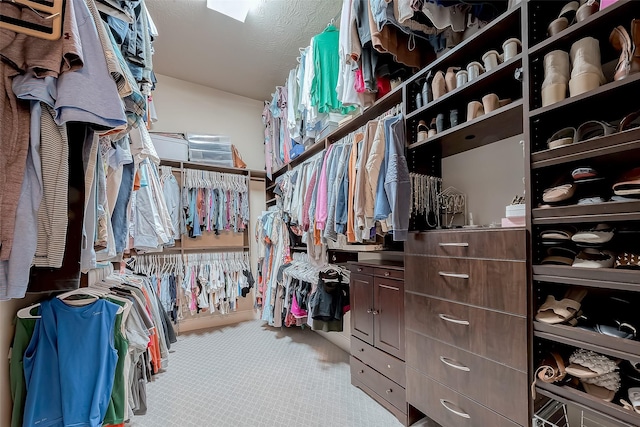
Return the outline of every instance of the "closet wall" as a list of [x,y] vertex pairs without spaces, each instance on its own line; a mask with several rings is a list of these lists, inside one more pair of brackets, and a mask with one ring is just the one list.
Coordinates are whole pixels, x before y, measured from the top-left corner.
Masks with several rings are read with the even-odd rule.
[[231,137],[231,141],[239,150],[249,169],[263,171],[265,162],[263,145],[264,137],[264,128],[261,121],[263,103],[259,101],[162,75],[157,74],[158,81],[157,88],[153,94],[158,117],[158,121],[152,125],[152,132],[187,132],[217,134],[227,135]]
[[510,203],[513,196],[524,195],[524,184],[523,180],[525,163],[523,154],[522,135],[518,135],[495,143],[448,157],[442,159],[442,166],[443,188],[453,186],[467,194],[468,211],[473,213],[474,224],[487,225],[495,221],[500,222],[505,215],[505,207]]

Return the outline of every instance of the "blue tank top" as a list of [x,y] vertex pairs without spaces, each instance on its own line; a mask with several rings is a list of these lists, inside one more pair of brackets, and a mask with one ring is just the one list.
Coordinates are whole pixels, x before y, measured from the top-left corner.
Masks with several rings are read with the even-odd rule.
[[46,427],[55,426],[100,427],[105,416],[112,390],[118,355],[114,345],[114,323],[119,306],[105,300],[100,300],[85,306],[70,306],[55,298],[41,303],[40,312],[41,317],[37,322],[36,329],[24,356],[24,367],[27,390],[23,427]]

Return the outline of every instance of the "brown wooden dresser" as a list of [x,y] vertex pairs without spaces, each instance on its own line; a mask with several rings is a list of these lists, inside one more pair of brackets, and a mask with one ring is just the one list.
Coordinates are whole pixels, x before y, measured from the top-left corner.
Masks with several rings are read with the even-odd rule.
[[404,268],[402,263],[386,261],[350,262],[351,279],[350,283],[351,325],[351,383],[358,387],[391,412],[405,425],[407,408],[406,402],[405,349],[404,302]]
[[463,426],[524,426],[529,425],[527,373],[527,296],[526,229],[483,229],[479,230],[456,230],[410,233],[405,249],[406,394],[408,404],[444,427]]

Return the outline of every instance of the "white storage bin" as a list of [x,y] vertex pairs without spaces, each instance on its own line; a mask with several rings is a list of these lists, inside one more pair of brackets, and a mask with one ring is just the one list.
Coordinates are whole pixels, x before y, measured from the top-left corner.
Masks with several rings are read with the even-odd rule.
[[217,151],[205,150],[191,149],[190,147],[189,152],[190,161],[196,162],[200,162],[218,166],[229,167],[234,167],[233,159],[232,151]]
[[188,161],[189,153],[188,144],[187,140],[182,137],[182,134],[169,134],[151,133],[150,136],[159,157],[164,160]]
[[526,214],[526,205],[524,204],[518,204],[516,205],[512,205],[506,206],[506,211],[505,216],[508,218],[520,217],[524,217]]

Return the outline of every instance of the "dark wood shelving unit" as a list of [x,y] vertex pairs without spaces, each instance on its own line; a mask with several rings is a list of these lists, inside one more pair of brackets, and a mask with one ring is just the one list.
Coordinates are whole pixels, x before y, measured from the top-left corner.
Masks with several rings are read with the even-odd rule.
[[[580,103],[586,101],[597,102],[600,97],[612,97],[616,95],[623,97],[628,95],[630,90],[636,90],[635,85],[640,83],[640,73],[636,73],[631,75],[624,79],[607,83],[593,90],[573,97],[569,97],[559,102],[543,107],[535,109],[530,112],[530,118],[537,118],[554,114],[568,114],[565,110],[572,108],[581,108]],[[633,85],[634,89],[631,88]]]
[[423,141],[409,145],[409,150],[415,150],[419,148],[439,144],[442,148],[442,157],[446,157],[486,145],[522,133],[522,122],[523,100],[519,99],[490,113],[481,116],[471,121],[465,122]]
[[448,52],[430,64],[411,78],[407,80],[406,85],[412,83],[426,75],[431,70],[445,68],[449,66],[461,66],[465,65],[469,62],[469,52],[477,52],[477,58],[472,60],[481,61],[481,57],[483,53],[491,49],[498,49],[498,45],[511,37],[504,37],[505,34],[513,33],[513,37],[520,37],[520,33],[517,29],[520,25],[520,14],[522,6],[520,3],[494,19],[477,34],[464,41]]
[[597,12],[583,21],[575,23],[564,30],[540,42],[529,48],[529,55],[536,56],[543,54],[556,49],[567,50],[572,42],[587,36],[594,36],[594,26],[605,29],[605,31],[611,31],[615,25],[619,25],[620,16],[630,18],[633,11],[633,0],[620,0],[602,10]]
[[640,364],[640,342],[632,340],[612,337],[597,333],[565,325],[552,325],[534,321],[534,335],[540,338],[565,344],[580,348],[584,348],[616,358],[634,361]]
[[610,202],[588,205],[574,205],[544,208],[536,208],[532,210],[533,224],[540,225],[563,223],[622,221],[640,220],[640,200],[629,202]]
[[267,206],[268,205],[272,204],[276,202],[276,198],[274,198],[276,197],[272,198],[266,201]]
[[[538,381],[536,387],[536,391],[546,396],[565,403],[569,402],[574,403],[580,408],[616,424],[614,425],[634,427],[640,425],[640,414],[626,410],[622,406],[599,399],[569,386],[559,386]],[[625,424],[620,424],[621,420]]]
[[613,161],[617,160],[628,159],[629,151],[640,150],[640,128],[633,128],[625,131],[572,144],[554,149],[544,150],[531,154],[532,169],[537,169],[567,163],[590,159],[597,159],[601,161]]
[[406,121],[418,116],[422,116],[455,97],[474,99],[469,95],[472,93],[478,93],[487,94],[500,81],[506,77],[516,69],[522,62],[522,55],[519,54],[508,61],[501,64],[496,68],[488,72],[483,73],[478,77],[470,82],[449,92],[437,99],[428,103],[422,107],[406,115]]
[[640,275],[638,271],[630,270],[607,268],[598,269],[551,265],[533,265],[532,269],[533,273],[533,280],[539,281],[588,287],[629,291],[640,292]]

